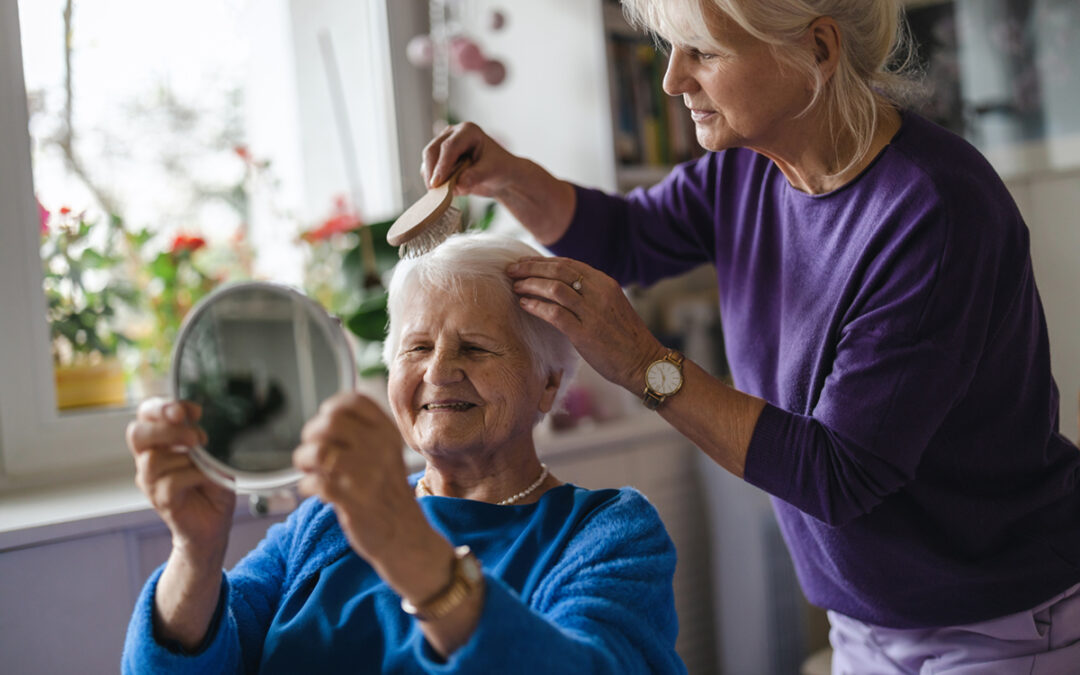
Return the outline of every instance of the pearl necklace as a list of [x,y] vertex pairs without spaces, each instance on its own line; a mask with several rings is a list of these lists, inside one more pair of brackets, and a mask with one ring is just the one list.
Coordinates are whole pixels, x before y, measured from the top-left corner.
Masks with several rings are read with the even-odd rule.
[[[535,491],[546,479],[549,475],[549,469],[546,464],[541,463],[542,470],[540,476],[528,487],[522,491],[514,495],[496,503],[496,505],[511,505],[523,499]],[[424,480],[423,476],[417,482],[415,491],[418,496],[435,496]]]

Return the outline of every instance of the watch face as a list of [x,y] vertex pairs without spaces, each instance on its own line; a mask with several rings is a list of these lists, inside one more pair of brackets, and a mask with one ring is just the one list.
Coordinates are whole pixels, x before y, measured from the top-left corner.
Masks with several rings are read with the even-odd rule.
[[471,585],[476,585],[481,580],[483,573],[479,562],[475,557],[470,555],[462,560],[462,570],[465,577]]
[[470,551],[468,546],[455,547],[455,553],[459,560],[460,571],[470,585],[474,585],[479,582],[482,577],[483,573],[479,560]]
[[659,361],[652,364],[647,371],[646,380],[648,387],[658,394],[666,396],[672,394],[678,390],[682,383],[682,376],[679,368],[669,361]]

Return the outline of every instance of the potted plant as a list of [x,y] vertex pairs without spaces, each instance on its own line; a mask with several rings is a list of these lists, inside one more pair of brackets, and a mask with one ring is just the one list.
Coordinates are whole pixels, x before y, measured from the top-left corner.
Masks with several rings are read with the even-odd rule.
[[119,350],[132,341],[116,327],[118,310],[137,305],[139,297],[137,289],[114,272],[126,261],[122,252],[124,232],[120,218],[111,217],[104,223],[89,222],[82,214],[75,214],[63,207],[51,227],[46,211],[42,210],[41,237],[41,253],[44,269],[44,284],[54,366],[58,408],[65,409],[92,406],[119,405],[126,403],[125,371],[117,357]]

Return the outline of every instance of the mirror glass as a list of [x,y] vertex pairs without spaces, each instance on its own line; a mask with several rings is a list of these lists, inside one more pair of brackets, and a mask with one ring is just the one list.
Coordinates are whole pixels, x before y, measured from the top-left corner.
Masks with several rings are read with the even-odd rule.
[[214,480],[240,493],[269,493],[288,486],[300,479],[291,462],[292,453],[299,443],[302,426],[314,415],[322,401],[340,391],[353,388],[356,373],[351,351],[341,324],[307,296],[289,287],[261,281],[223,286],[198,304],[186,318],[175,347],[172,364],[173,396],[195,402],[203,408],[199,424],[209,437],[206,446],[191,451],[196,464]]

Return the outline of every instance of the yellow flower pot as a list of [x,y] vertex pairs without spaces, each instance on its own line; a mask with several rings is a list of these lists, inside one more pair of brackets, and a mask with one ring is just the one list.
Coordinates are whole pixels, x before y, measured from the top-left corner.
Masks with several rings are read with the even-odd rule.
[[126,405],[127,401],[125,378],[121,364],[116,359],[108,359],[98,364],[56,367],[55,376],[57,407],[62,410],[76,408]]

